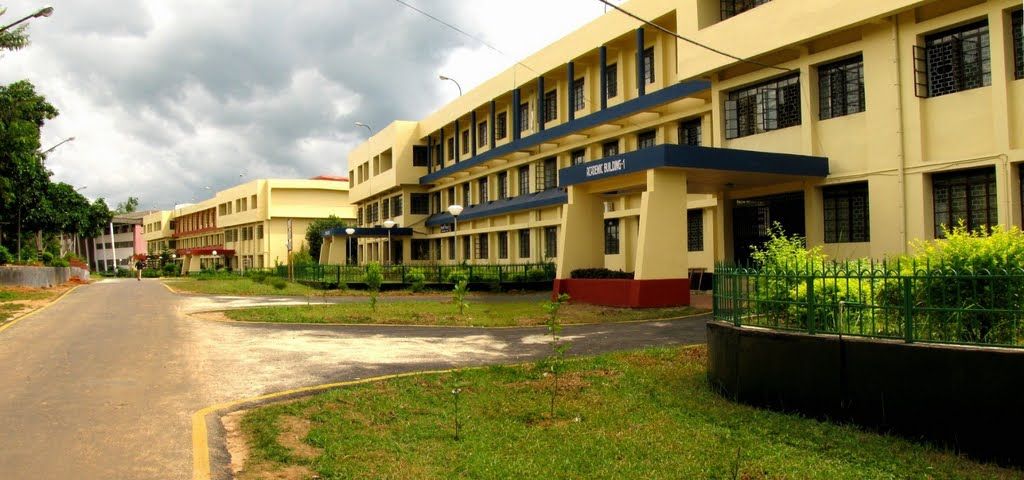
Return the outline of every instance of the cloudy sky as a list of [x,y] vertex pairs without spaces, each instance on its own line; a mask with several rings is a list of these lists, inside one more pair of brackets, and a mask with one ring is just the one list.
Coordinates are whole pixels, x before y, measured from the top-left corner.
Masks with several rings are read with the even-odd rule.
[[[89,198],[104,197],[112,206],[130,196],[139,196],[142,208],[161,208],[208,197],[207,185],[215,191],[254,178],[279,177],[305,178],[321,174],[345,175],[347,152],[367,134],[352,124],[358,120],[379,128],[396,119],[419,119],[458,95],[454,84],[437,80],[440,73],[458,79],[465,91],[605,12],[598,0],[404,0],[463,29],[503,51],[504,56],[392,0],[304,0],[297,2],[262,0],[50,0],[56,11],[52,16],[30,21],[31,46],[0,56],[0,83],[29,79],[62,113],[43,130],[43,148],[75,136],[47,157],[56,179],[80,187]],[[0,19],[3,25],[40,8],[45,2],[0,0],[9,12]]]

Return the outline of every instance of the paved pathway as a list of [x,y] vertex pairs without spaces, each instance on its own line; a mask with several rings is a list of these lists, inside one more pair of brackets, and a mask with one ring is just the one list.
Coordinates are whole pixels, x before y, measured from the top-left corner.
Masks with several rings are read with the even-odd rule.
[[[212,297],[173,295],[154,280],[123,280],[106,281],[78,288],[60,302],[0,333],[0,420],[0,477],[7,479],[182,479],[191,477],[191,413],[208,405],[303,386],[398,372],[527,360],[547,353],[543,328],[508,329],[234,324],[200,320],[186,315],[196,302],[223,303]],[[704,342],[703,317],[676,321],[566,327],[563,334],[573,341],[572,353],[581,354],[644,346]]]

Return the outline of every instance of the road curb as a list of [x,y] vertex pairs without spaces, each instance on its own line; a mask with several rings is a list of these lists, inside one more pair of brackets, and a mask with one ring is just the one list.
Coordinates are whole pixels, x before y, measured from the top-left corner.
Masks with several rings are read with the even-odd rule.
[[55,304],[73,291],[83,285],[79,284],[70,288],[49,303],[40,307],[15,317],[0,327],[0,333],[13,326],[22,320],[46,309]]

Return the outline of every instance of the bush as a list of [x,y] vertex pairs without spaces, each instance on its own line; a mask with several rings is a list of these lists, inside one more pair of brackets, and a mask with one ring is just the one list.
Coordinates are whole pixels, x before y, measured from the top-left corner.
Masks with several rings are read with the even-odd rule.
[[8,249],[1,245],[0,246],[0,265],[5,265],[13,261],[13,258],[11,254]]
[[179,271],[179,268],[177,264],[172,262],[173,263],[168,263],[164,265],[161,270],[163,275],[168,277],[177,276]]
[[287,281],[281,278],[275,277],[271,282],[272,287],[278,290],[284,290],[287,286]]
[[133,273],[130,269],[122,267],[117,267],[115,276],[119,278],[130,278],[135,277]]
[[409,289],[414,292],[421,292],[425,289],[426,277],[422,269],[418,268],[412,268],[405,274],[406,280],[409,284]]
[[548,270],[538,267],[533,267],[528,270],[526,276],[528,281],[535,282],[540,282],[550,280],[555,277],[553,273],[549,274]]
[[142,270],[142,277],[147,278],[157,278],[161,276],[161,271],[157,269],[150,268],[146,268]]
[[469,276],[467,271],[460,269],[456,269],[450,271],[446,279],[448,283],[457,284],[461,282],[469,282]]
[[268,277],[268,273],[261,271],[257,271],[249,274],[249,277],[253,282],[261,284],[265,283]]
[[44,264],[45,265],[51,265],[54,259],[54,255],[51,253],[47,251],[43,251],[40,256],[40,258]]
[[61,258],[56,258],[51,261],[50,264],[53,267],[69,267],[70,263],[66,260]]
[[635,275],[631,272],[615,271],[605,268],[587,268],[585,269],[578,269],[574,270],[570,273],[570,277],[576,279],[633,279]]

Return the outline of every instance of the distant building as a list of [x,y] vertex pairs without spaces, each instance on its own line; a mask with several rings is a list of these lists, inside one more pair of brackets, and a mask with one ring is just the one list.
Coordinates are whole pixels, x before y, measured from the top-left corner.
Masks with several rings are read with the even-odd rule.
[[89,253],[89,265],[93,271],[106,271],[115,269],[119,267],[128,267],[134,264],[132,259],[135,255],[147,253],[147,246],[142,235],[143,218],[155,212],[151,210],[114,216],[110,224],[105,227],[102,234],[94,238],[87,240],[87,249]]

